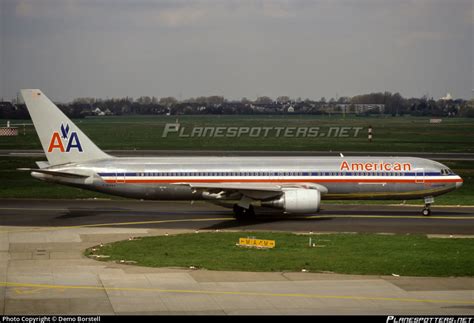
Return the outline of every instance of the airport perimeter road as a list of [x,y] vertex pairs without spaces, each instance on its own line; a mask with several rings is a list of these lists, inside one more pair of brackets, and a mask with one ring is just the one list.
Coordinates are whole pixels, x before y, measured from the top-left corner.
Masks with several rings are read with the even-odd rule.
[[393,233],[449,234],[474,235],[474,207],[445,207],[433,205],[431,217],[421,216],[422,206],[341,205],[323,204],[321,212],[306,216],[272,216],[265,212],[255,220],[242,222],[235,221],[231,210],[203,202],[179,202],[116,200],[51,200],[19,199],[2,199],[0,203],[0,226],[20,228],[41,227],[87,226],[132,228],[194,230],[214,230],[218,229],[241,230],[265,230],[299,232],[358,232]]
[[[339,152],[317,151],[236,151],[200,150],[106,150],[104,151],[113,156],[124,157],[150,157],[154,156],[158,157],[173,156],[339,156]],[[341,151],[346,156],[389,156],[412,157],[418,157],[441,161],[445,160],[474,161],[474,153],[451,153],[429,152],[365,152]],[[0,156],[23,157],[31,157],[44,156],[44,151],[32,149],[30,150],[14,150],[0,149]]]
[[83,257],[83,250],[92,246],[136,236],[171,234],[218,228],[237,230],[356,231],[416,231],[473,234],[473,210],[465,208],[435,208],[435,217],[424,219],[412,214],[414,209],[401,207],[374,207],[330,206],[320,215],[328,218],[313,217],[290,220],[258,221],[247,224],[239,224],[231,219],[231,213],[225,209],[198,202],[191,208],[188,203],[110,201],[0,200],[0,313],[5,314],[367,314],[474,315],[474,278],[467,277],[451,278],[340,275],[336,274],[222,272],[166,268],[160,269],[97,261]]

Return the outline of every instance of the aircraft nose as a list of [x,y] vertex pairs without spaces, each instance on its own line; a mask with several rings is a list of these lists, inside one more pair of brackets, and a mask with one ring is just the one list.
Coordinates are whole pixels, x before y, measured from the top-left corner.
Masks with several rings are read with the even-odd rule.
[[456,189],[458,189],[463,185],[463,181],[461,177],[459,177],[459,180],[461,181],[456,182]]

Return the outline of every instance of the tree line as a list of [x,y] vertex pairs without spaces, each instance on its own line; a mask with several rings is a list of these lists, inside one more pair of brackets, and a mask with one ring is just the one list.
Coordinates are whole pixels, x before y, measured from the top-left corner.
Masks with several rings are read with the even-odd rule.
[[[72,118],[80,118],[97,115],[166,115],[207,114],[320,114],[355,113],[364,115],[377,114],[383,114],[395,116],[403,115],[424,116],[445,116],[474,117],[474,101],[459,99],[435,99],[424,96],[420,98],[404,98],[399,93],[383,92],[377,92],[349,97],[327,98],[323,97],[318,100],[303,99],[299,98],[295,99],[288,96],[280,96],[275,99],[267,96],[261,96],[254,100],[243,98],[239,100],[228,100],[221,96],[203,96],[181,100],[170,96],[161,98],[144,96],[135,99],[130,97],[105,99],[89,98],[78,98],[69,103],[58,104],[59,108]],[[12,102],[0,102],[0,118],[7,119],[28,119],[29,115],[23,103],[14,101]],[[370,105],[377,105],[383,109],[370,109]]]

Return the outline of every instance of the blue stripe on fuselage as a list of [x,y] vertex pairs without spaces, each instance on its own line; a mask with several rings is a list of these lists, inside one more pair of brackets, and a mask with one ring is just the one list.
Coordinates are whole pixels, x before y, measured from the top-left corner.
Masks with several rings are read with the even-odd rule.
[[[291,172],[281,172],[277,173],[273,172],[260,172],[246,171],[244,172],[167,172],[163,173],[155,172],[129,172],[125,173],[121,172],[105,173],[98,173],[98,175],[107,177],[110,176],[144,177],[157,176],[167,177],[200,176],[275,176],[309,176],[313,177],[322,176],[397,176],[399,173],[402,176],[441,176],[441,172],[416,173],[412,172],[404,173],[377,172],[379,173],[363,172],[310,172],[301,172],[295,171]],[[204,173],[206,175],[200,175]],[[387,174],[389,175],[382,175]]]

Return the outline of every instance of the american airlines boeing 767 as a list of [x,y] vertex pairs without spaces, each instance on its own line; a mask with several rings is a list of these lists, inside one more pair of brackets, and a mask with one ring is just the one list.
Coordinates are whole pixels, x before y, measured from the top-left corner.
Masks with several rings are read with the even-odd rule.
[[122,158],[110,156],[101,150],[38,89],[29,89],[20,91],[30,114],[48,161],[37,163],[38,169],[26,169],[37,179],[130,198],[157,200],[201,200],[233,206],[235,217],[239,219],[254,216],[256,206],[278,209],[286,214],[305,214],[319,212],[321,199],[424,199],[426,205],[421,214],[430,215],[430,206],[434,201],[434,197],[457,189],[462,185],[463,179],[441,163],[421,158],[391,157],[285,157],[188,157]]

